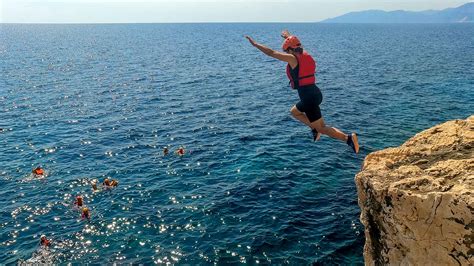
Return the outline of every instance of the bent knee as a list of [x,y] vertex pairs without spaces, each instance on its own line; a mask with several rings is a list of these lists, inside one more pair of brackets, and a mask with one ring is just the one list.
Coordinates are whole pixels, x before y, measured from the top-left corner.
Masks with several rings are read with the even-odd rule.
[[320,125],[313,125],[312,127],[318,131],[319,133],[324,134],[325,134],[326,130],[324,129],[326,128]]
[[289,112],[295,116],[302,115],[303,113],[299,111],[296,107],[297,106],[293,106],[290,110],[291,111]]
[[311,124],[312,128],[316,129],[319,133],[323,134],[327,134],[328,129],[324,124],[317,121],[316,121]]

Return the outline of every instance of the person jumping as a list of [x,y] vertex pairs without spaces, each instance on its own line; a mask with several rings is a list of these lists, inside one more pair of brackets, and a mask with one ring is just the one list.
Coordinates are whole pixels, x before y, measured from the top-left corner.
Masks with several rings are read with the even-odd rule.
[[350,146],[355,153],[359,153],[359,146],[356,133],[345,134],[337,128],[326,125],[322,116],[319,105],[321,104],[323,96],[320,90],[316,85],[316,80],[315,76],[316,70],[316,63],[312,56],[303,49],[299,40],[296,36],[292,35],[285,29],[281,35],[284,39],[282,46],[284,53],[276,51],[256,42],[250,36],[245,36],[252,45],[257,48],[265,54],[269,56],[288,63],[286,68],[286,72],[292,88],[297,90],[300,100],[297,104],[292,107],[290,111],[294,118],[311,128],[314,141],[319,140],[320,134],[324,134],[330,137],[344,141]]

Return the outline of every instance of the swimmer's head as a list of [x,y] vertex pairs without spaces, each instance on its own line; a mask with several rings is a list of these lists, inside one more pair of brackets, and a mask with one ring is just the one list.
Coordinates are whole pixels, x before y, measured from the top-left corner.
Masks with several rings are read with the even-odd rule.
[[37,175],[42,175],[44,174],[44,170],[39,166],[32,171],[32,172]]
[[110,185],[110,180],[107,178],[106,178],[103,183],[108,186]]
[[82,216],[83,220],[85,218],[90,219],[90,215],[89,210],[87,207],[83,207],[85,208],[82,208]]
[[81,195],[78,195],[76,198],[77,205],[82,206],[83,202],[83,199]]
[[45,235],[41,235],[40,240],[40,244],[43,246],[48,246],[49,244],[49,242]]

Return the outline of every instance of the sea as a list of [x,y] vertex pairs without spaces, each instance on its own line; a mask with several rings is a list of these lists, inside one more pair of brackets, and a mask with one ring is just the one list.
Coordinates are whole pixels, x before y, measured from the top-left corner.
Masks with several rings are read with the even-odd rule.
[[[360,211],[354,179],[366,155],[377,150],[400,145],[418,132],[451,119],[465,119],[474,113],[474,24],[428,24],[212,23],[204,24],[0,24],[0,264],[42,263],[105,264],[116,263],[186,265],[236,264],[363,265],[364,228],[359,220]],[[313,142],[310,129],[292,118],[289,111],[298,100],[297,92],[288,87],[284,63],[264,55],[245,39],[246,34],[270,48],[281,51],[280,33],[284,28],[298,36],[304,47],[317,61],[317,84],[323,95],[321,108],[326,124],[359,135],[360,153],[356,155],[345,143],[323,136],[319,142]],[[91,215],[90,220],[81,218],[81,211],[72,206],[76,195],[82,195]],[[105,190],[100,183],[106,178],[118,180],[119,186]],[[32,176],[31,171],[38,166],[45,168],[46,176],[40,179]],[[49,248],[39,248],[39,237],[44,234],[52,242]],[[98,181],[100,191],[93,191],[90,184]],[[174,153],[180,147],[185,149],[184,157]],[[170,154],[162,154],[166,146]]]

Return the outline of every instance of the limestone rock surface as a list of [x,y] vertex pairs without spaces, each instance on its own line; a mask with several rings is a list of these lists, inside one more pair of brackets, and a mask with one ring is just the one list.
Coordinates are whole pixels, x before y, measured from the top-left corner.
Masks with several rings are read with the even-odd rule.
[[399,147],[386,149],[369,154],[365,159],[361,172],[355,176],[358,193],[358,200],[361,211],[360,219],[365,228],[365,236],[364,257],[366,265],[474,265],[474,115],[465,120],[456,120],[447,122],[421,132],[416,135]]

